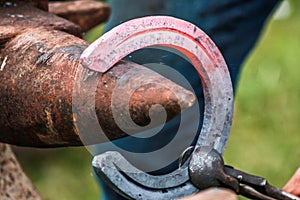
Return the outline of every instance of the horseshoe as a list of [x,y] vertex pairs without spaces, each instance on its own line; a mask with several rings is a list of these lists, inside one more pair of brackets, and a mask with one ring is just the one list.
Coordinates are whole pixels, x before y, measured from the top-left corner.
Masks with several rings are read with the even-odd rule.
[[[85,50],[81,56],[82,65],[92,70],[103,73],[108,70],[124,57],[135,51],[146,47],[157,46],[166,46],[177,50],[186,56],[197,71],[202,83],[205,103],[203,124],[200,135],[197,141],[195,148],[203,146],[209,146],[215,149],[222,154],[227,143],[231,127],[233,108],[233,93],[231,81],[227,66],[219,50],[209,37],[199,28],[192,24],[186,21],[172,17],[162,16],[150,16],[131,20],[120,25],[105,34],[93,43]],[[192,184],[189,179],[188,168],[188,164],[185,164],[180,168],[169,174],[158,176],[149,175],[137,169],[129,163],[118,152],[107,152],[103,154],[95,156],[92,163],[97,175],[101,176],[110,185],[118,192],[127,198],[140,199],[154,198],[156,194],[156,199],[162,199],[166,198],[170,199],[188,195],[193,193],[198,190]]]

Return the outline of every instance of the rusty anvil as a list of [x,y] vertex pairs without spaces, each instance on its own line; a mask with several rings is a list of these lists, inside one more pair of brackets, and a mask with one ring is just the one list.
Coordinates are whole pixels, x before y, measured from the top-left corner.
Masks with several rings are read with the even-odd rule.
[[[136,70],[145,75],[152,75],[157,84],[149,88],[144,88],[144,92],[138,91],[133,95],[129,105],[129,111],[138,111],[132,118],[140,123],[148,123],[147,109],[151,104],[156,103],[163,105],[168,113],[168,120],[180,113],[177,105],[184,103],[187,109],[194,99],[193,94],[160,75],[152,72],[144,67],[128,61],[120,61],[108,73],[102,74],[98,73],[89,78],[89,69],[83,67],[79,60],[80,55],[90,44],[82,39],[82,30],[101,22],[108,18],[110,10],[108,6],[100,2],[90,1],[80,1],[74,2],[86,5],[81,7],[85,13],[95,10],[94,15],[95,20],[88,20],[93,23],[83,23],[85,27],[80,27],[66,20],[48,12],[48,0],[0,0],[0,97],[0,142],[23,146],[40,147],[75,146],[83,145],[75,127],[72,106],[72,96],[76,74],[87,75],[89,80],[99,81],[96,93],[96,103],[95,107],[99,121],[105,126],[105,133],[111,140],[126,136],[113,121],[110,109],[110,100],[114,87],[122,76],[129,70]],[[25,196],[29,192],[35,194],[34,190],[21,174],[22,170],[18,171],[12,169],[20,169],[8,145],[0,143],[0,165],[1,176],[0,193],[7,192],[11,198],[20,194]],[[98,134],[89,141],[93,143],[103,142],[103,137]],[[177,99],[170,95],[170,91],[180,94],[181,98]],[[134,83],[138,76],[128,77],[129,83]],[[49,12],[59,11],[55,5],[49,7]],[[66,16],[74,19],[75,14],[71,8],[71,16]],[[65,2],[69,6],[62,6],[69,9],[72,2]],[[139,101],[141,95],[145,101]],[[90,116],[86,112],[87,122]],[[80,22],[87,20],[81,17]],[[13,185],[9,180],[15,180]]]
[[[129,70],[135,70],[144,75],[153,78],[153,83],[151,87],[142,87],[132,95],[129,104],[125,104],[121,96],[116,98],[116,104],[128,108],[134,121],[140,124],[147,124],[149,120],[148,111],[152,104],[160,104],[167,110],[169,120],[180,113],[179,104],[182,110],[187,109],[192,105],[195,98],[191,92],[183,88],[159,74],[152,71],[143,66],[127,61],[120,61],[110,70],[106,73],[95,73],[91,76],[91,70],[82,66],[79,59],[82,52],[88,47],[89,43],[81,39],[82,35],[81,28],[67,20],[32,6],[26,1],[0,1],[0,95],[0,142],[22,146],[41,147],[76,146],[83,145],[75,126],[76,120],[74,113],[81,108],[71,105],[74,101],[73,95],[79,92],[95,95],[95,104],[89,105],[97,112],[93,119],[97,118],[102,127],[105,134],[89,133],[91,140],[84,144],[93,144],[105,142],[107,137],[112,140],[126,136],[114,121],[111,109],[111,99],[115,87]],[[129,88],[143,77],[133,75],[127,76]],[[92,6],[100,4],[100,13],[109,13],[109,6],[100,2],[93,2]],[[85,113],[81,112],[81,116],[86,118],[85,124],[92,118],[88,109]],[[90,91],[90,81],[94,81],[97,86],[96,91]],[[93,1],[76,2],[87,5]],[[74,83],[80,81],[84,82],[80,85]],[[85,103],[84,108],[88,108],[89,104]],[[81,87],[75,91],[76,86]],[[142,96],[144,101],[139,101]]]
[[[187,57],[196,69],[201,79],[203,87],[205,99],[205,105],[203,126],[198,140],[195,149],[204,146],[209,146],[222,154],[226,145],[231,126],[233,109],[233,91],[230,76],[225,62],[221,54],[215,45],[205,33],[193,24],[176,18],[163,16],[151,16],[132,20],[121,24],[105,34],[88,47],[81,56],[82,64],[92,70],[100,72],[105,72],[121,59],[133,52],[145,47],[158,46],[166,46],[176,49]],[[198,191],[198,188],[194,186],[190,179],[188,169],[188,162],[184,162],[182,166],[176,170],[168,174],[159,176],[155,176],[145,173],[131,165],[122,155],[117,152],[110,151],[94,157],[92,164],[97,174],[113,188],[123,196],[130,199],[173,199],[192,194]]]

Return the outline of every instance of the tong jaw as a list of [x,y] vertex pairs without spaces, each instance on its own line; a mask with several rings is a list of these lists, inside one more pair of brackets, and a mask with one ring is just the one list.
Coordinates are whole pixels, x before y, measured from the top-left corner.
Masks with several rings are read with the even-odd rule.
[[232,189],[239,194],[239,182],[233,177],[229,175],[224,172],[224,162],[222,156],[214,149],[212,147],[204,146],[205,147],[200,147],[196,149],[192,155],[189,165],[189,173],[191,181],[197,188],[201,189],[205,189],[211,187],[218,187],[226,185]]

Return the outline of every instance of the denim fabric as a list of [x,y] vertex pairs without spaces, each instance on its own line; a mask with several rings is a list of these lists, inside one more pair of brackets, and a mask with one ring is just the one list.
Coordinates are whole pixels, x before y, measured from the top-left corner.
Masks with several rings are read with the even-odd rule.
[[[109,0],[109,3],[112,8],[112,15],[106,27],[106,31],[127,20],[139,17],[153,15],[167,15],[177,17],[193,23],[202,29],[216,44],[222,53],[228,66],[234,88],[235,89],[242,63],[249,52],[255,44],[259,36],[265,22],[279,0],[178,0]],[[197,95],[200,110],[203,110],[203,95],[200,81],[197,74],[193,68],[189,63],[182,61],[182,59],[168,52],[150,49],[145,49],[132,54],[128,59],[141,64],[152,62],[164,63],[179,71],[183,76],[187,78],[195,91]],[[144,139],[129,137],[115,141],[114,143],[121,148],[134,152],[147,152],[155,150],[165,145],[173,138],[182,117],[177,117],[166,124],[162,131],[158,135],[148,139]],[[103,196],[104,199],[124,199],[99,180],[98,180],[104,191]],[[178,163],[175,162],[165,168],[152,173],[156,174],[166,173],[176,168]],[[109,144],[99,144],[95,149],[96,154],[110,149]],[[194,117],[192,111],[186,114],[184,121],[187,127]],[[154,160],[158,161],[163,158],[145,158],[145,164],[151,164]],[[198,125],[200,130],[202,123],[200,119]],[[193,137],[188,133],[188,129],[185,137]],[[132,162],[134,163],[134,158],[127,158]]]

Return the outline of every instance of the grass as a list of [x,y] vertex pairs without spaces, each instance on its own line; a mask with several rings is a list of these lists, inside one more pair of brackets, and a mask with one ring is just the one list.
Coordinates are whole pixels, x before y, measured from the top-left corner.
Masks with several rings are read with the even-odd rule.
[[[232,132],[225,154],[225,162],[238,168],[265,177],[274,185],[282,187],[300,164],[300,120],[300,69],[299,65],[300,59],[300,13],[295,11],[300,9],[300,2],[295,0],[290,3],[294,11],[289,18],[273,21],[269,23],[256,47],[245,63],[235,100],[235,108]],[[66,200],[99,199],[99,190],[93,178],[91,164],[91,155],[83,148],[62,148],[64,149],[27,151],[23,149],[17,151],[24,169],[45,199],[56,200]],[[86,39],[93,40],[92,36],[87,35]],[[99,31],[103,27],[98,27]]]
[[[233,125],[230,139],[225,154],[225,158],[226,162],[246,171],[266,177],[271,183],[279,187],[283,186],[294,172],[300,165],[300,136],[299,132],[300,126],[299,122],[300,116],[300,92],[299,88],[300,82],[300,70],[299,65],[300,57],[300,22],[299,24],[300,15],[292,11],[292,15],[286,19],[271,21],[256,48],[246,62],[242,72],[237,93],[235,100],[235,109]],[[299,2],[293,1],[294,9],[299,8]]]
[[89,152],[83,147],[64,148],[52,149],[36,149],[20,148],[16,148],[16,153],[24,170],[30,178],[38,190],[45,200],[92,200],[99,199],[99,194],[100,192],[93,176],[93,171],[91,165],[92,158]]

